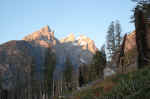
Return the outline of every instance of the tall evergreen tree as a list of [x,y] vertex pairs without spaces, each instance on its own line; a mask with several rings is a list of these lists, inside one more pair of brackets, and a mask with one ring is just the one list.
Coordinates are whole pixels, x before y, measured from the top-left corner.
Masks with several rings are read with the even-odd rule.
[[51,94],[52,90],[53,78],[53,73],[55,69],[56,62],[56,58],[55,53],[52,52],[50,48],[49,48],[47,52],[46,53],[45,62],[44,77],[45,78],[44,81],[44,89],[47,96],[50,97],[52,93]]
[[66,86],[68,90],[72,90],[72,84],[73,80],[72,82],[73,70],[73,66],[69,58],[67,57],[66,59],[65,66],[63,74],[64,77],[63,77],[66,84]]
[[115,29],[115,38],[116,46],[116,50],[119,50],[120,48],[121,43],[122,39],[121,34],[121,26],[119,20],[116,20]]
[[27,91],[31,92],[29,94],[31,95],[29,97],[33,99],[36,99],[34,98],[40,94],[36,94],[39,92],[39,80],[37,80],[38,76],[37,78],[37,69],[35,64],[33,63],[35,63],[33,59],[32,61],[31,70],[30,78],[29,76],[30,82],[31,84],[29,86],[29,90]]
[[79,66],[79,86],[81,87],[84,83],[84,78],[82,68],[82,66]]
[[79,84],[80,88],[83,84],[87,84],[90,80],[90,70],[89,66],[91,65],[82,63],[81,65],[80,63],[79,70]]
[[106,58],[106,53],[105,48],[105,44],[103,44],[101,48],[101,52],[104,57]]
[[95,80],[101,78],[103,78],[103,71],[106,65],[106,58],[102,52],[101,51],[97,51],[93,57],[92,63],[90,69],[91,67],[90,71],[91,69],[90,73],[91,72],[90,76],[91,75],[90,79],[91,77],[91,80]]
[[115,35],[114,22],[112,21],[108,29],[107,34],[107,42],[108,56],[109,60],[111,60],[111,58],[113,55],[115,51]]

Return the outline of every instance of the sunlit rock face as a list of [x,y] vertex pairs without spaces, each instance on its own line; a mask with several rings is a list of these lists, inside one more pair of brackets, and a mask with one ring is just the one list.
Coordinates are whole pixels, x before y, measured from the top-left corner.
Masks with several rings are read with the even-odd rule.
[[82,46],[83,49],[87,49],[88,50],[92,53],[94,54],[98,49],[97,48],[94,42],[94,41],[87,37],[83,35],[82,35],[78,37],[77,40],[79,45]]
[[54,36],[54,31],[53,31],[48,27],[50,26],[46,26],[44,27],[39,30],[28,35],[23,38],[23,40],[27,41],[28,42],[34,47],[36,52],[39,53],[39,54],[41,57],[39,60],[40,63],[38,67],[40,68],[40,65],[41,67],[44,63],[45,58],[45,54],[48,48],[56,45],[57,40]]
[[41,29],[35,32],[34,32],[23,38],[23,40],[30,42],[33,46],[38,48],[38,50],[41,50],[43,58],[44,60],[44,56],[45,50],[49,47],[50,47],[55,50],[57,59],[57,63],[59,66],[59,68],[64,67],[62,66],[65,62],[66,57],[69,57],[73,64],[77,67],[81,61],[82,59],[82,62],[89,63],[91,60],[93,55],[96,51],[97,49],[95,45],[94,41],[87,37],[83,35],[80,36],[76,38],[74,34],[72,33],[68,35],[69,36],[63,38],[59,40],[55,38],[54,33],[48,26],[46,26]]
[[125,35],[121,46],[121,50],[117,52],[116,53],[113,57],[112,60],[112,64],[113,62],[114,67],[118,67],[117,70],[117,72],[128,72],[136,69],[137,67],[137,59],[138,55],[137,51],[136,36],[136,32],[134,31],[130,33],[126,35]]
[[72,33],[68,35],[68,36],[61,39],[60,40],[61,43],[70,42],[75,42],[75,35]]
[[94,41],[93,41],[89,38],[85,36],[81,35],[83,36],[75,37],[76,36],[72,33],[67,36],[59,40],[59,44],[57,43],[55,47],[56,51],[57,61],[57,68],[55,73],[58,77],[59,76],[57,72],[63,70],[66,59],[67,58],[69,58],[73,65],[75,69],[76,70],[77,70],[81,62],[82,63],[86,64],[90,63],[94,54],[97,50],[96,46],[95,45]]
[[95,45],[94,41],[87,37],[83,35],[80,36],[76,38],[74,35],[74,34],[71,33],[71,34],[66,37],[62,39],[60,39],[60,42],[65,54],[70,56],[70,59],[73,60],[72,62],[77,65],[79,65],[78,63],[82,62],[87,63],[89,63],[91,60],[93,55],[97,50],[97,49]]
[[23,38],[23,40],[28,41],[35,41],[39,40],[44,41],[49,43],[54,41],[52,40],[56,39],[54,37],[54,32],[48,27],[50,26],[46,26],[44,27],[38,31],[34,32]]
[[81,62],[87,64],[92,60],[93,55],[96,51],[97,49],[94,43],[94,41],[87,37],[82,35],[76,38],[74,34],[70,34],[70,35],[64,38],[59,40],[54,36],[54,32],[47,26],[45,26],[45,27],[24,37],[23,40],[17,41],[11,41],[4,44],[0,45],[0,76],[2,76],[5,82],[3,84],[4,89],[10,89],[14,87],[17,83],[16,81],[18,76],[14,76],[17,75],[14,73],[20,73],[19,79],[24,83],[27,81],[31,70],[31,65],[34,64],[36,65],[36,68],[38,79],[42,79],[43,66],[44,66],[46,52],[49,47],[56,53],[56,62],[55,78],[60,77],[60,72],[63,70],[66,59],[68,57],[76,69],[77,69],[79,65]]
[[124,51],[126,52],[135,48],[136,48],[136,32],[134,30],[132,33],[128,34],[125,42],[125,47]]
[[87,64],[91,62],[94,53],[98,50],[95,45],[94,41],[87,37],[83,35],[82,35],[78,37],[74,37],[76,36],[72,33],[65,37],[59,40],[56,37],[55,39],[54,32],[47,26],[46,26],[38,31],[34,32],[23,38],[23,40],[24,40],[32,44],[41,54],[40,54],[43,58],[41,59],[41,63],[44,63],[44,58],[46,49],[49,47],[51,47],[54,51],[56,54],[57,63],[56,64],[56,73],[54,74],[59,74],[58,72],[63,70],[66,59],[68,57],[76,69],[79,65],[82,61],[83,62]]

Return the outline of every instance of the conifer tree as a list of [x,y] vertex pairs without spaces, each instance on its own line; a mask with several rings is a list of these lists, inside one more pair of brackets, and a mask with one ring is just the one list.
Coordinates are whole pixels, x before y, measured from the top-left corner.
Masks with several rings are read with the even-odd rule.
[[115,38],[116,46],[116,50],[119,50],[120,48],[121,43],[122,39],[121,34],[121,26],[119,20],[116,20],[115,29]]
[[104,58],[105,57],[106,59],[106,53],[105,48],[105,44],[103,44],[100,51],[101,51],[101,52]]
[[65,67],[63,72],[63,76],[65,77],[63,77],[66,84],[66,86],[68,90],[72,90],[72,82],[73,70],[73,66],[69,58],[69,57],[66,58]]
[[107,34],[107,43],[108,55],[108,59],[111,60],[111,58],[113,55],[115,51],[115,35],[114,22],[112,21],[108,29]]
[[91,72],[90,76],[91,75],[90,79],[91,77],[91,80],[95,80],[101,78],[103,78],[103,71],[106,65],[106,58],[104,54],[100,51],[97,51],[93,57],[92,63],[90,69],[91,67],[90,71],[91,69],[90,73]]
[[48,97],[51,97],[49,96],[53,93],[51,93],[52,89],[53,79],[53,73],[55,69],[56,62],[56,58],[55,53],[54,54],[50,48],[49,48],[46,54],[45,61],[44,77],[44,88],[47,95],[48,93]]

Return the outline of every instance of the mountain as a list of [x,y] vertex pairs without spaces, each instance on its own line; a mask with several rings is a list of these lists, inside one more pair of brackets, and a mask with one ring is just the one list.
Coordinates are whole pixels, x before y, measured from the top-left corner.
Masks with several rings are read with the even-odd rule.
[[47,44],[42,42],[44,42],[51,43],[55,41],[54,32],[55,31],[53,31],[48,27],[50,26],[46,26],[41,29],[37,31],[30,34],[29,35],[24,37],[23,40],[28,41],[32,41],[30,42],[35,41],[41,41],[41,46],[43,46],[48,47],[45,45]]
[[99,49],[97,49],[95,44],[94,41],[87,37],[83,35],[79,36],[80,37],[75,37],[73,33],[69,34],[68,36],[63,38],[59,40],[55,37],[54,32],[48,27],[50,26],[45,26],[39,30],[28,35],[22,39],[28,42],[35,48],[36,52],[39,52],[42,58],[39,60],[40,64],[39,66],[40,66],[44,63],[45,53],[48,47],[49,47],[55,52],[56,56],[56,69],[54,74],[57,76],[55,78],[59,77],[59,73],[63,70],[65,62],[67,57],[71,60],[72,63],[76,70],[80,64],[81,63],[89,64],[92,59],[93,54]]
[[122,42],[120,50],[115,53],[112,59],[111,65],[117,69],[117,72],[128,72],[133,71],[137,69],[137,63],[138,57],[137,59],[138,55],[136,40],[136,32],[134,31],[128,34],[125,34],[124,39],[123,37],[123,42]]
[[[80,36],[76,38],[73,34],[71,34],[66,37],[62,39],[60,39],[61,47],[62,45],[63,50],[65,50],[66,54],[72,57],[74,61],[76,60],[76,62],[72,62],[75,63],[81,63],[79,62],[89,63],[91,60],[94,53],[98,50],[95,45],[94,41],[87,37],[83,35],[80,35]],[[78,58],[78,62],[77,60]]]
[[[10,41],[1,45],[0,46],[0,77],[1,81],[3,78],[3,82],[1,82],[2,86],[3,89],[7,90],[12,89],[17,87],[19,83],[22,83],[24,85],[26,84],[30,75],[31,70],[31,66],[34,64],[38,64],[38,61],[36,57],[40,57],[37,55],[39,54],[35,52],[34,49],[28,42],[22,40],[20,41]],[[19,81],[21,82],[18,82]]]
[[41,68],[45,61],[45,54],[48,48],[51,48],[57,44],[55,43],[59,41],[54,37],[54,31],[53,31],[48,27],[50,26],[46,26],[42,28],[41,29],[30,34],[26,36],[21,40],[23,40],[29,43],[35,48],[35,52],[37,52],[40,57],[39,56],[39,60],[38,63],[39,61],[38,67]]
[[126,52],[133,49],[137,48],[136,45],[136,32],[134,31],[132,32],[131,33],[127,35],[125,42],[125,47],[124,51]]
[[[79,36],[80,37],[75,37],[73,33],[59,40],[55,37],[54,32],[48,27],[50,26],[45,26],[39,30],[30,34],[26,36],[21,40],[17,40],[11,41],[8,42],[0,45],[0,81],[3,90],[8,90],[10,91],[12,89],[17,88],[18,84],[27,87],[26,85],[30,82],[29,81],[31,74],[32,67],[35,66],[36,77],[35,79],[42,81],[43,77],[43,72],[45,63],[45,59],[47,52],[47,51],[51,51],[49,49],[56,54],[56,67],[54,71],[54,75],[53,79],[61,79],[62,74],[59,74],[63,71],[66,60],[67,59],[69,58],[73,65],[76,71],[77,71],[80,64],[81,63],[87,64],[91,61],[94,54],[98,49],[95,45],[94,41],[87,37],[83,35]],[[11,91],[14,92],[16,91]]]
[[94,41],[87,37],[83,35],[79,36],[80,37],[75,38],[74,34],[71,34],[66,37],[63,38],[59,40],[56,37],[55,39],[54,32],[47,26],[46,26],[38,31],[34,32],[23,38],[23,40],[24,40],[31,43],[34,46],[39,47],[37,48],[43,50],[43,54],[44,52],[44,50],[49,47],[49,46],[55,50],[57,59],[57,65],[63,65],[67,56],[69,56],[69,57],[74,65],[79,65],[79,64],[82,59],[82,62],[85,61],[85,63],[89,63],[91,60],[94,53],[95,53],[97,49],[95,45]]

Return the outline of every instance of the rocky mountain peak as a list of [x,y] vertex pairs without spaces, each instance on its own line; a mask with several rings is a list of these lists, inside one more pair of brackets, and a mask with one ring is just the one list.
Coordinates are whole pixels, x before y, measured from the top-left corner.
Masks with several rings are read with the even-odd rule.
[[47,33],[52,32],[52,31],[47,24],[46,26],[41,29],[40,28],[41,33]]
[[23,40],[28,41],[41,40],[45,40],[43,41],[49,42],[55,39],[54,34],[54,32],[50,29],[48,25],[44,27],[37,31],[30,34],[23,38]]
[[72,33],[70,33],[67,37],[60,39],[61,44],[62,43],[67,42],[74,42],[75,40],[75,35]]
[[78,44],[81,46],[82,46],[83,49],[87,49],[93,53],[95,53],[97,49],[97,48],[93,40],[92,40],[88,37],[85,36],[85,35],[81,35],[76,39],[78,40]]

